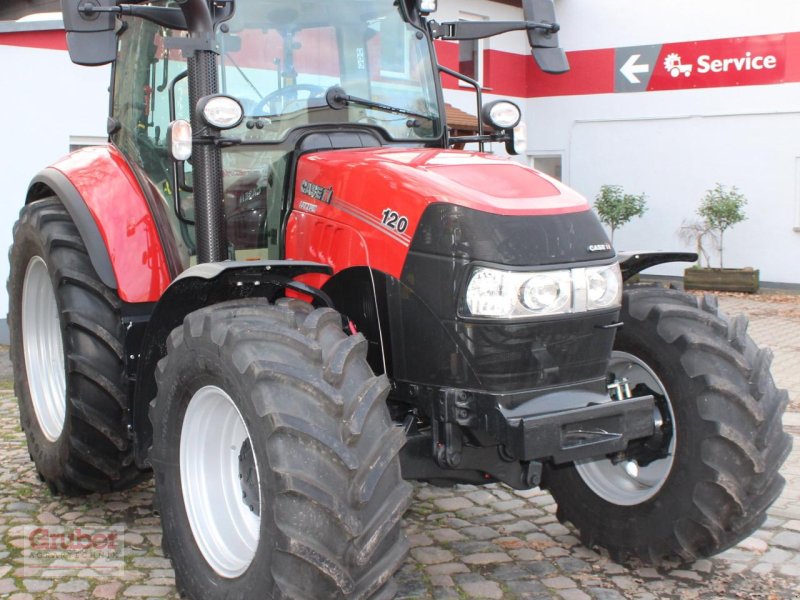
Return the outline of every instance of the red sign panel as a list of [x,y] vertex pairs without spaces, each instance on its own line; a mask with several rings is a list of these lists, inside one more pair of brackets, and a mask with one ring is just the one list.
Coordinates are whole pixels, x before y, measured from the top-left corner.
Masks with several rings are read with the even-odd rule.
[[800,32],[766,35],[606,49],[585,50],[567,53],[572,68],[567,74],[555,76],[545,74],[529,63],[528,80],[528,97],[660,91],[776,84],[800,81]]
[[648,91],[772,84],[783,82],[786,70],[786,42],[784,34],[766,36],[735,38],[706,41],[669,44],[663,45],[656,64],[651,65],[652,75],[647,86]]

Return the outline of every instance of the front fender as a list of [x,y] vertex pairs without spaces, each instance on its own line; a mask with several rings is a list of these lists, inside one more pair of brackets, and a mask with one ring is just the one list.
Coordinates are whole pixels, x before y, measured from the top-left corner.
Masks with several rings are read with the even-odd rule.
[[617,252],[619,260],[623,278],[626,281],[642,271],[657,265],[672,262],[695,262],[699,259],[697,253],[653,251],[655,252]]
[[[158,361],[166,355],[166,341],[171,331],[180,325],[188,314],[201,308],[227,301],[241,298],[262,297],[273,301],[283,294],[284,290],[295,285],[294,278],[314,272],[330,276],[331,268],[319,263],[296,261],[227,261],[219,263],[206,263],[195,266],[185,271],[166,289],[152,312],[142,339],[136,371],[136,385],[132,409],[132,419],[135,443],[135,459],[141,468],[149,467],[149,449],[152,443],[152,427],[148,414],[149,404],[156,394],[155,369]],[[297,291],[313,294],[317,291],[306,288]],[[322,294],[321,299],[324,304],[326,296]]]

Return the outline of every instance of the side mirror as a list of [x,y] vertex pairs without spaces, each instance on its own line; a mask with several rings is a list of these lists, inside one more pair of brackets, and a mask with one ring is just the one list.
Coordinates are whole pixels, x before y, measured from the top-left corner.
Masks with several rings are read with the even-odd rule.
[[[559,46],[557,30],[547,30],[540,28],[530,28],[528,32],[529,42],[532,49],[533,56],[539,66],[544,72],[557,74],[569,71],[569,64],[565,53]],[[556,25],[556,20],[554,0],[522,0],[525,21]]]
[[105,11],[116,6],[115,0],[61,0],[64,25],[67,35],[67,43],[71,60],[76,64],[90,66],[104,65],[116,61],[117,49],[116,22],[114,13]]

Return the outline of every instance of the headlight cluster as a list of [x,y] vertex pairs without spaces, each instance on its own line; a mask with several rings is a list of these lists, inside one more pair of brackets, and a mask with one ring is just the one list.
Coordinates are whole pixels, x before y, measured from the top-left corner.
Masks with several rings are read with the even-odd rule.
[[604,266],[539,272],[515,272],[483,267],[479,267],[474,270],[467,286],[465,298],[466,316],[478,317],[515,318],[582,312],[620,306],[622,294],[622,279],[619,263]]

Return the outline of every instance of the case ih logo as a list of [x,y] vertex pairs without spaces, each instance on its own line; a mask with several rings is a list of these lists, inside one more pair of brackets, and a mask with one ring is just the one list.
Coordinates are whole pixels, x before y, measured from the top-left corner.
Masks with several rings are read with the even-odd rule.
[[301,192],[305,195],[315,200],[330,204],[333,194],[333,187],[327,188],[318,185],[305,180],[303,180],[301,184]]

